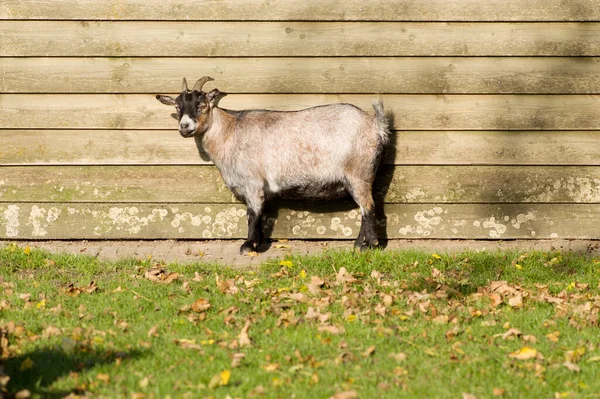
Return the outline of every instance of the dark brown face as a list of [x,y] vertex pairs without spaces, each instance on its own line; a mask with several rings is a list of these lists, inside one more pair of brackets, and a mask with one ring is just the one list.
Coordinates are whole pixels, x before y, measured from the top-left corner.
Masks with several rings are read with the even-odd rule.
[[180,94],[175,101],[176,108],[179,118],[179,131],[182,136],[187,138],[193,136],[198,130],[205,131],[204,127],[208,120],[208,114],[209,108],[206,99],[206,93],[195,91],[185,91]]
[[211,119],[210,114],[211,109],[217,104],[219,98],[227,94],[221,93],[218,89],[214,89],[207,93],[203,92],[200,88],[207,82],[214,79],[206,76],[198,80],[194,86],[193,90],[188,90],[187,82],[184,77],[182,84],[182,93],[175,99],[170,96],[160,95],[156,95],[157,100],[166,105],[175,106],[177,111],[176,116],[179,122],[179,131],[182,136],[186,138],[193,137],[197,132],[204,133],[209,127]]
[[165,96],[157,95],[156,98],[165,105],[175,105],[177,113],[177,117],[179,122],[179,131],[182,136],[186,138],[193,137],[198,131],[203,132],[206,130],[206,126],[209,119],[209,105],[207,101],[207,96],[205,92],[194,90],[193,91],[185,90],[175,99],[169,96]]

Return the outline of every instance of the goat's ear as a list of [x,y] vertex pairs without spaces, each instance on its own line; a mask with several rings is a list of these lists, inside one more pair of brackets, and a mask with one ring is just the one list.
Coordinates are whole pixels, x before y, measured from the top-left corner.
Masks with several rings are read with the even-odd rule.
[[221,92],[217,89],[213,89],[206,95],[207,101],[213,106],[217,103],[219,99],[227,95],[226,93]]
[[166,105],[170,105],[172,106],[176,104],[176,101],[172,97],[163,95],[156,95],[156,99],[162,103]]

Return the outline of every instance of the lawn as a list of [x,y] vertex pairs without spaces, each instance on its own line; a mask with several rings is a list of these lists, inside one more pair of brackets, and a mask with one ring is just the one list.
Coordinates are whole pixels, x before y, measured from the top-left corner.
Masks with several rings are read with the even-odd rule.
[[161,264],[149,259],[102,262],[86,256],[54,255],[13,245],[0,249],[0,352],[4,370],[0,380],[1,397],[15,397],[206,398],[375,398],[539,398],[600,397],[600,330],[598,326],[600,261],[590,256],[553,252],[487,252],[450,255],[407,251],[325,252],[319,256],[286,258],[266,263],[255,270],[238,270],[214,264]]

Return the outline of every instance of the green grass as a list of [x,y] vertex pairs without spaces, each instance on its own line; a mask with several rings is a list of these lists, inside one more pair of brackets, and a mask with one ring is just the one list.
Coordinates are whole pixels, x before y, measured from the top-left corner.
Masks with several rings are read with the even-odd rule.
[[[408,251],[326,252],[319,256],[286,258],[283,262],[272,261],[255,270],[241,271],[213,264],[159,265],[150,259],[101,262],[91,257],[54,255],[13,245],[0,250],[0,328],[7,339],[2,346],[4,373],[11,377],[3,392],[31,391],[33,397],[81,396],[138,398],[265,397],[327,398],[343,391],[355,391],[360,398],[457,398],[466,393],[478,398],[503,397],[521,398],[600,397],[600,335],[598,326],[600,263],[594,258],[563,253],[471,253],[440,255]],[[147,278],[153,269],[160,279],[177,272],[177,278],[168,283]],[[250,346],[239,335],[248,322]],[[244,355],[238,366],[231,363],[235,353]],[[509,356],[519,352],[524,359]],[[517,352],[526,347],[536,351]]]

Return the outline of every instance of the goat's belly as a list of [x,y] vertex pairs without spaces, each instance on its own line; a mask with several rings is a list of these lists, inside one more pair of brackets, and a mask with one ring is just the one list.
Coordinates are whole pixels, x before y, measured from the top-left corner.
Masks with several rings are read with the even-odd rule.
[[271,195],[285,199],[295,200],[300,198],[305,199],[326,200],[339,199],[349,195],[342,183],[327,183],[327,184],[296,186],[280,190],[281,191],[270,193]]

